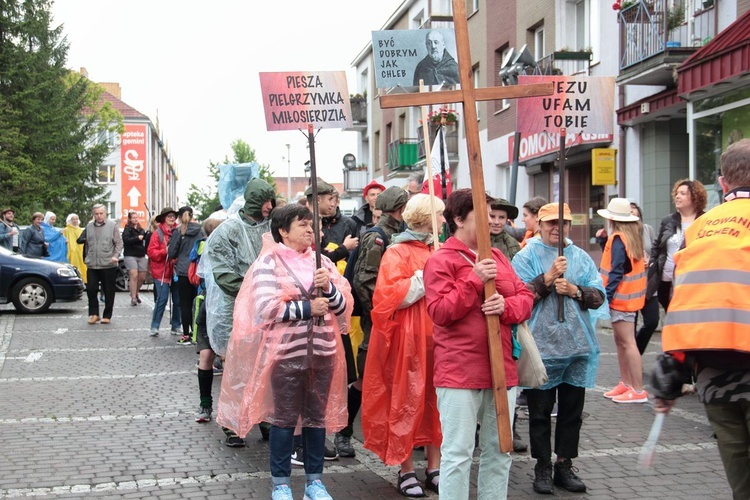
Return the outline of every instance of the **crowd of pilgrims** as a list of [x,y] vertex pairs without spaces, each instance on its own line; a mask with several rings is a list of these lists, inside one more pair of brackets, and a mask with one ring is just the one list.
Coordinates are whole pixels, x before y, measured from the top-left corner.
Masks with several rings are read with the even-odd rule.
[[[141,303],[140,291],[148,270],[155,285],[150,335],[157,338],[167,302],[171,298],[170,330],[182,345],[197,345],[200,404],[194,420],[205,424],[215,418],[225,432],[227,446],[245,446],[244,438],[255,425],[269,444],[273,500],[291,500],[291,465],[305,466],[305,499],[331,499],[322,481],[324,460],[355,456],[353,423],[360,414],[363,445],[387,465],[400,466],[396,482],[401,496],[423,497],[428,489],[452,499],[467,498],[474,448],[480,448],[477,482],[477,498],[506,498],[512,458],[500,450],[485,316],[498,315],[514,449],[525,452],[527,445],[514,429],[517,404],[528,406],[530,455],[536,460],[533,491],[552,494],[555,486],[577,493],[587,490],[572,462],[578,455],[586,388],[593,387],[598,365],[597,320],[611,320],[617,348],[620,382],[603,396],[621,404],[648,402],[643,386],[641,357],[659,320],[659,305],[668,308],[675,254],[683,231],[706,207],[706,191],[698,181],[679,180],[671,193],[677,212],[664,218],[658,232],[643,223],[641,209],[634,201],[616,197],[599,213],[609,224],[596,235],[603,251],[600,265],[567,237],[573,218],[569,208],[535,197],[522,206],[523,228],[514,227],[520,211],[506,200],[486,197],[488,220],[477,220],[470,189],[453,190],[445,200],[427,194],[427,184],[387,188],[373,181],[363,190],[364,204],[352,218],[340,214],[336,188],[318,179],[319,229],[313,225],[311,186],[299,203],[286,204],[264,180],[251,180],[234,206],[214,213],[201,225],[193,221],[192,208],[164,208],[146,230],[132,212],[122,233],[133,307]],[[33,214],[31,227],[19,232],[13,221],[14,210],[2,211],[0,245],[27,255],[72,263],[86,276],[82,251],[75,242],[81,232],[78,215],[69,214],[64,231],[55,228],[55,213]],[[516,326],[528,323],[549,379],[539,388],[518,388]],[[490,232],[491,257],[478,259],[478,232]],[[215,376],[223,373],[223,377],[217,405],[210,394]],[[423,450],[427,469],[415,471],[414,450]],[[320,262],[316,261],[316,230],[320,239]],[[494,283],[494,294],[484,296],[487,282]],[[636,332],[636,315],[643,314],[643,326]],[[565,321],[557,321],[559,304],[563,306]],[[554,443],[551,436],[553,415],[556,419]],[[557,246],[564,237],[562,256]]]

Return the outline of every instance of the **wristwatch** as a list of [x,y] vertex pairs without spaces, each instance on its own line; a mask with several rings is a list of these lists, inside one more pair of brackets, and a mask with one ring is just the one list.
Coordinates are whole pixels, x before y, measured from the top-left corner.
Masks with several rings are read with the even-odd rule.
[[579,285],[577,288],[577,291],[575,297],[578,300],[582,299],[583,295],[582,291]]

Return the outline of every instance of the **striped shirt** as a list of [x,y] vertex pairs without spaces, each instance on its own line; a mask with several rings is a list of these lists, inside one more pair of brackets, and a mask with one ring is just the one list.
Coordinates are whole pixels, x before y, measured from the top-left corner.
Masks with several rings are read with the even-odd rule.
[[[313,286],[305,290],[301,283],[305,281],[294,275],[289,266],[285,265],[284,257],[275,252],[261,257],[254,265],[252,277],[256,298],[256,319],[258,323],[271,323],[269,335],[281,335],[279,342],[279,349],[276,354],[276,359],[287,359],[309,355],[332,356],[336,353],[337,341],[335,330],[332,324],[333,316],[343,314],[346,308],[345,297],[330,281],[329,288],[322,296],[329,299],[329,311],[320,323],[311,313],[311,301],[316,293]],[[295,262],[295,268],[299,268],[301,264],[308,264],[310,275],[314,274],[314,260],[305,259],[305,262]]]

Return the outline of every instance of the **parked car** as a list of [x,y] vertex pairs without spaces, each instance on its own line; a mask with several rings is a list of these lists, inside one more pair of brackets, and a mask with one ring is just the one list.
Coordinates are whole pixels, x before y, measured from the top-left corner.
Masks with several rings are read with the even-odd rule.
[[53,302],[77,301],[82,297],[84,289],[84,283],[78,271],[74,266],[42,259],[25,257],[19,254],[15,254],[4,248],[0,247],[0,303],[12,302],[18,311],[24,313],[40,313],[46,311]]

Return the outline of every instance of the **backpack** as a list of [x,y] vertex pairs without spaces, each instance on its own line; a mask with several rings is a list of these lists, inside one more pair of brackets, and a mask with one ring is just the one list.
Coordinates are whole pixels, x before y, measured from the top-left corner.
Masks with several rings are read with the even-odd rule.
[[[351,286],[352,295],[354,302],[354,306],[352,316],[361,316],[362,312],[362,307],[354,286],[355,269],[359,254],[360,246],[358,246],[350,252],[350,253],[343,276],[348,281]],[[378,233],[378,235],[384,240],[384,248],[389,245],[389,239],[382,228],[375,226],[363,232],[361,238],[363,238],[365,234],[372,232]]]
[[190,254],[190,263],[188,269],[188,279],[191,284],[196,287],[200,287],[201,283],[201,278],[198,274],[198,266],[204,248],[205,240],[200,240],[196,242]]

